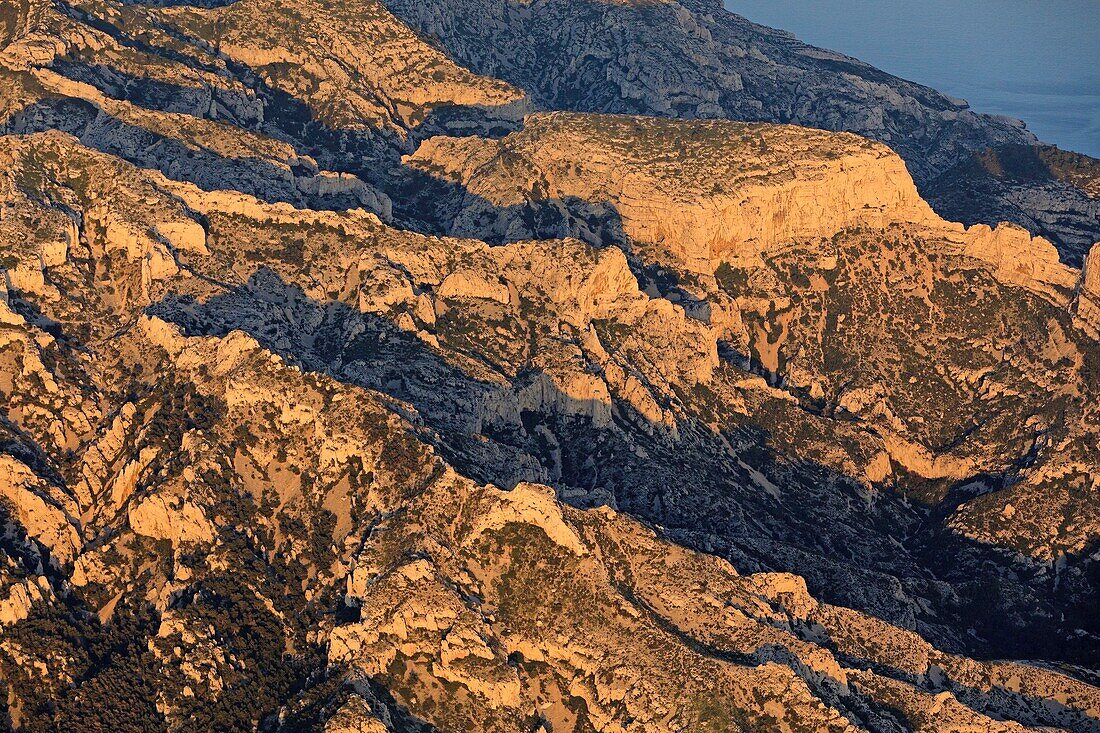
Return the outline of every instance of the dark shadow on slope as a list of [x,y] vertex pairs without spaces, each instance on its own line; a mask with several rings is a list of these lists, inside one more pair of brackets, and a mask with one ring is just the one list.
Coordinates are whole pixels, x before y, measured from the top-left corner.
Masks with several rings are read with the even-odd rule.
[[1085,155],[1062,150],[1054,146],[1043,146],[1007,145],[996,148],[988,148],[977,153],[963,164],[973,173],[983,173],[1002,179],[1026,181],[1041,180],[1055,180],[1073,182],[1075,178],[1100,179],[1100,161]]
[[1098,721],[1084,712],[1067,706],[1052,697],[1041,698],[1010,690],[1000,685],[993,685],[987,690],[967,686],[952,679],[937,665],[931,664],[923,674],[917,674],[891,666],[874,663],[841,651],[831,640],[818,638],[818,643],[830,650],[841,664],[850,668],[868,669],[884,677],[900,680],[932,694],[948,691],[961,703],[994,719],[1014,721],[1029,726],[1049,726],[1064,730],[1091,733],[1097,729]]
[[1036,139],[1012,120],[974,113],[963,103],[930,88],[895,77],[858,60],[810,47],[788,34],[759,26],[721,8],[718,3],[609,3],[604,0],[549,0],[534,5],[508,0],[486,8],[482,3],[433,0],[384,0],[389,10],[458,62],[478,73],[496,76],[528,92],[540,109],[682,118],[710,118],[789,124],[856,133],[890,145],[906,162],[922,193],[945,218],[969,223],[1011,220],[1053,241],[1067,263],[1078,263],[1081,250],[1100,238],[1100,220],[1094,208],[1061,205],[1059,198],[1078,190],[1065,185],[1051,197],[1043,180],[1017,181],[1010,191],[989,191],[989,182],[977,179],[960,180],[953,195],[941,195],[935,179],[979,150],[1004,145],[1029,147]]
[[34,474],[48,483],[58,487],[63,487],[65,483],[52,458],[43,450],[35,439],[5,414],[0,414],[0,455],[10,455],[28,467]]
[[340,302],[316,303],[268,269],[262,267],[242,286],[202,304],[189,299],[168,299],[150,307],[149,312],[182,327],[188,335],[224,335],[239,328],[255,338],[264,346],[306,369],[323,372],[337,380],[375,390],[390,398],[388,405],[415,425],[426,425],[438,432],[438,448],[457,465],[469,470],[473,478],[510,487],[524,480],[546,481],[545,469],[535,460],[506,445],[491,445],[478,438],[484,426],[476,413],[476,405],[490,403],[501,394],[501,387],[471,378],[415,337],[376,315],[362,313]]
[[409,147],[414,150],[424,140],[433,136],[442,135],[455,137],[474,136],[493,139],[498,139],[523,128],[523,113],[527,107],[522,103],[493,107],[481,105],[455,104],[448,103],[439,105],[431,109],[423,121],[409,131]]
[[[1100,240],[1100,201],[1081,187],[1090,185],[1100,191],[1100,161],[1051,146],[1010,145],[984,149],[963,161],[923,187],[922,192],[942,217],[969,225],[977,223],[1012,222],[1059,245],[1063,261],[1075,267],[1080,267],[1084,256],[1095,241]],[[1048,210],[1039,210],[1028,204],[1043,199],[1051,204]]]
[[123,47],[154,55],[192,67],[197,67],[209,73],[216,74],[220,71],[216,66],[203,63],[201,59],[170,48],[153,46],[146,41],[130,34],[108,21],[64,0],[55,0],[56,8],[62,13],[107,35]]
[[563,499],[581,508],[606,503],[653,525],[672,541],[729,558],[741,572],[784,571],[805,575],[813,593],[824,600],[855,608],[921,633],[944,649],[980,656],[1043,658],[1092,664],[1099,658],[1093,641],[1086,637],[1069,644],[1076,626],[1098,631],[1085,613],[1096,600],[1095,568],[1087,557],[1070,558],[1056,579],[1043,566],[1020,564],[1010,552],[973,542],[944,530],[922,533],[929,512],[890,493],[868,494],[859,484],[819,464],[788,461],[773,447],[767,431],[749,422],[717,434],[694,420],[682,420],[676,434],[616,401],[606,420],[594,419],[598,405],[578,403],[566,394],[546,394],[538,405],[516,395],[535,375],[519,375],[504,385],[476,379],[385,319],[360,312],[338,302],[318,303],[264,268],[245,285],[203,303],[170,299],[153,306],[150,312],[180,325],[189,334],[224,334],[239,328],[302,368],[323,372],[340,381],[377,390],[395,401],[390,407],[430,430],[441,454],[470,477],[508,487],[524,479],[551,483]]
[[68,59],[58,59],[49,67],[54,71],[74,81],[91,85],[108,97],[129,102],[145,109],[168,113],[185,114],[202,119],[212,119],[230,123],[246,130],[257,130],[263,118],[258,100],[215,85],[193,87],[167,82],[156,78],[132,76],[107,65],[87,63]]
[[[432,108],[421,122],[400,136],[395,130],[360,127],[334,127],[317,118],[305,102],[264,82],[251,68],[222,56],[221,60],[248,92],[244,93],[215,86],[192,87],[129,75],[109,66],[64,60],[56,61],[51,68],[66,77],[95,87],[105,95],[154,111],[181,114],[230,125],[288,144],[298,155],[316,160],[316,168],[301,161],[292,173],[306,178],[320,170],[353,175],[393,199],[396,224],[422,233],[450,234],[441,217],[465,193],[460,187],[432,185],[430,177],[404,166],[400,156],[413,152],[422,140],[434,135],[473,135],[499,138],[521,127],[523,106],[519,103],[497,107],[446,104]],[[200,187],[236,188],[264,200],[295,202],[295,197],[313,208],[340,210],[363,205],[352,196],[320,196],[280,190],[280,179],[288,177],[286,171],[269,165],[274,191],[264,191],[265,172],[260,170],[251,186],[247,181],[239,185],[241,161],[201,159],[198,172],[182,171]],[[170,171],[134,144],[171,146],[171,150],[156,150],[158,157],[171,152],[177,159],[190,151],[177,142],[116,121],[126,129],[100,131],[99,147],[148,167],[158,167],[170,177],[180,177],[181,171]],[[145,43],[130,41],[139,51],[190,64]],[[21,119],[8,122],[13,131],[44,129],[48,122],[40,121],[32,128]],[[76,133],[81,115],[71,121],[53,120],[54,127]],[[204,49],[203,43],[162,27],[182,41]],[[37,107],[82,104],[77,100],[42,102]],[[112,28],[116,39],[127,38],[120,29]],[[101,117],[106,114],[93,106]]]
[[301,166],[295,169],[281,168],[262,158],[227,158],[207,149],[195,149],[178,140],[120,120],[87,101],[69,98],[39,102],[21,111],[0,126],[3,134],[29,134],[57,130],[71,134],[87,147],[125,160],[141,168],[157,169],[169,178],[191,183],[205,190],[234,189],[268,202],[283,202],[320,208],[347,208],[373,205],[373,193],[366,187],[325,194],[314,176],[316,172]]

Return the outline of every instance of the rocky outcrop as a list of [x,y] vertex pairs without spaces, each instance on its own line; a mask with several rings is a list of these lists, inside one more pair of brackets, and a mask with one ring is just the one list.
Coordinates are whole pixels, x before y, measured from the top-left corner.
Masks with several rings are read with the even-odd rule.
[[[930,211],[916,188],[960,150],[1028,136],[1010,122],[972,116],[961,104],[770,31],[739,26],[749,41],[735,50],[729,15],[705,2],[511,3],[418,4],[443,19],[439,38],[420,37],[377,3],[250,0],[152,3],[75,0],[0,13],[0,86],[0,312],[0,720],[14,729],[415,731],[420,730],[1095,730],[1098,724],[1096,599],[1097,347],[1092,261],[1082,274],[1060,263],[1051,243],[1015,227],[949,224]],[[435,47],[484,30],[447,24],[475,7],[498,38],[502,70],[555,59],[538,23],[563,12],[588,54],[531,95],[535,104],[648,111],[663,116],[813,119],[830,128],[860,124],[901,151],[850,134],[760,123],[528,112],[519,87],[466,70]],[[533,30],[519,58],[507,28],[518,21]],[[1057,180],[1087,189],[1088,165]],[[649,58],[644,44],[685,35]]]
[[108,95],[92,84],[75,80],[49,69],[36,68],[29,73],[39,91],[35,101],[12,115],[0,118],[0,128],[11,133],[25,134],[60,128],[78,137],[84,145],[119,155],[142,167],[155,168],[174,178],[192,181],[205,188],[234,187],[269,199],[320,205],[356,205],[388,216],[389,199],[354,175],[319,171],[315,160],[298,154],[291,145],[262,134],[238,129],[198,116],[169,111],[154,111]]
[[35,579],[17,583],[7,588],[7,597],[0,600],[0,628],[15,624],[27,618],[31,613],[35,605],[53,599],[53,593],[48,581],[44,576],[39,576]]
[[1100,242],[1093,246],[1085,260],[1077,290],[1076,313],[1079,324],[1095,338],[1100,338]]
[[[614,237],[617,229],[633,244],[667,249],[689,273],[709,274],[724,260],[742,264],[758,263],[761,254],[797,238],[826,237],[845,227],[935,218],[917,193],[901,159],[861,138],[811,133],[793,128],[713,122],[677,125],[637,118],[552,114],[526,117],[523,130],[501,140],[430,138],[406,163],[464,187],[465,194],[450,230],[459,235],[522,238],[545,233],[526,229],[534,206],[558,207],[564,235],[586,234],[597,243]],[[574,229],[584,211],[570,212],[570,202],[607,202],[608,219],[603,228]]]
[[17,522],[29,536],[48,550],[58,564],[69,565],[81,549],[82,541],[75,502],[63,492],[51,486],[36,475],[25,465],[9,455],[0,455],[0,497],[12,519]]
[[1006,223],[993,229],[981,224],[968,228],[963,253],[984,261],[994,266],[994,275],[1003,282],[1036,289],[1048,289],[1055,297],[1064,298],[1076,281],[1078,272],[1060,263],[1058,252],[1051,243],[1039,237],[1034,238],[1024,229]]
[[130,526],[137,534],[160,540],[168,540],[175,544],[209,542],[213,537],[213,529],[200,508],[182,497],[169,497],[157,495],[144,500],[130,509],[128,517]]
[[392,729],[380,719],[371,705],[361,697],[356,694],[343,704],[334,716],[327,721],[323,733],[386,733]]
[[451,57],[475,71],[496,75],[527,91],[540,110],[637,114],[673,118],[763,121],[854,132],[888,145],[900,155],[928,199],[945,218],[969,224],[1011,221],[1055,242],[1066,262],[1077,266],[1084,248],[1100,237],[1094,200],[1090,202],[1079,177],[1049,186],[1050,175],[1018,177],[1005,189],[997,176],[965,174],[972,154],[988,149],[1029,151],[1027,156],[1064,163],[1045,146],[1031,149],[1036,140],[1019,120],[974,113],[965,102],[890,75],[853,58],[803,44],[788,33],[760,26],[728,11],[718,0],[679,0],[671,2],[615,2],[556,0],[532,6],[519,0],[487,1],[385,0],[392,12],[425,35],[439,40]]

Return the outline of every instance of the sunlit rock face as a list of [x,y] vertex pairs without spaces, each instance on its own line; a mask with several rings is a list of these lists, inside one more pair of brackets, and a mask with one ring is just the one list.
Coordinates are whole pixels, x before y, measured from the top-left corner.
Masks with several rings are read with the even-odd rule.
[[[941,731],[1096,730],[1100,723],[1095,546],[1100,535],[1100,245],[1073,267],[1060,233],[942,218],[920,192],[966,151],[1030,139],[1016,124],[976,116],[942,96],[746,23],[704,2],[565,4],[81,0],[63,5],[24,0],[0,7],[0,728],[22,731]],[[1045,151],[1062,184],[1093,195],[1090,168]],[[556,65],[580,44],[593,51],[566,74]],[[989,175],[1020,169],[1001,152]],[[865,134],[771,124],[773,118]]]
[[1066,263],[1077,266],[1092,243],[1100,239],[1100,209],[1096,198],[1100,161],[1040,144],[1019,120],[975,113],[962,101],[890,75],[850,57],[803,44],[788,33],[758,25],[723,9],[720,0],[682,0],[627,2],[556,0],[534,3],[521,0],[383,0],[396,15],[439,44],[455,59],[476,71],[500,77],[527,91],[539,109],[631,114],[676,118],[762,121],[853,132],[884,143],[901,155],[924,195],[941,216],[968,224],[1010,221],[1054,242]]
[[1100,243],[1096,243],[1091,250],[1085,261],[1077,294],[1077,312],[1080,326],[1095,336],[1100,336]]
[[[752,264],[763,254],[795,239],[829,236],[847,226],[865,224],[882,225],[890,220],[919,222],[935,216],[916,191],[902,161],[885,148],[858,137],[816,132],[802,128],[715,122],[697,122],[672,125],[654,118],[558,114],[528,116],[523,130],[496,141],[482,138],[430,138],[406,163],[460,185],[466,194],[451,231],[470,235],[487,232],[508,240],[538,235],[524,228],[532,204],[557,205],[569,220],[569,202],[604,202],[610,215],[603,231],[587,232],[596,245],[619,234],[644,247],[664,246],[688,271],[710,274],[725,259]],[[586,224],[574,217],[573,226]]]

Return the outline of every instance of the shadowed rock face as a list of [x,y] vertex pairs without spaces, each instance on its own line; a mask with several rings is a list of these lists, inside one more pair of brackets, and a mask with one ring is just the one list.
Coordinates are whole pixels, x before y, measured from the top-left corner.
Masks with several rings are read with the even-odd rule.
[[1013,222],[1060,244],[1064,260],[1078,265],[1098,238],[1096,223],[1100,218],[1100,162],[1090,157],[1060,150],[1052,146],[1004,146],[981,151],[940,176],[929,185],[925,193],[942,216],[969,224],[994,219]]
[[[150,3],[86,1],[21,7],[0,57],[0,717],[13,730],[270,731],[1095,730],[1100,721],[1096,574],[1100,285],[1095,248],[1080,272],[1061,263],[1054,245],[1017,227],[949,224],[923,202],[903,160],[884,145],[847,133],[732,121],[561,113],[530,114],[521,88],[459,66],[375,3]],[[680,4],[607,4],[606,11],[688,23]],[[1083,187],[1090,167],[1047,151],[1041,158],[1055,180]],[[1009,178],[1035,172],[1025,147],[982,170]]]
[[[1042,145],[1031,151],[1037,140],[1017,120],[973,113],[964,102],[890,75],[857,60],[803,44],[787,33],[759,26],[725,10],[718,0],[672,0],[657,2],[554,1],[529,3],[518,0],[385,0],[389,9],[471,69],[505,79],[528,92],[539,109],[788,123],[830,130],[846,130],[886,143],[902,156],[923,194],[942,216],[969,224],[1011,221],[1055,242],[1067,263],[1079,265],[1083,254],[1100,236],[1100,220],[1094,204],[1097,161]],[[1052,185],[1047,176],[1024,175],[1006,185],[998,173],[967,163],[971,155],[987,149],[1024,152],[1023,157],[1078,159],[1082,175]]]

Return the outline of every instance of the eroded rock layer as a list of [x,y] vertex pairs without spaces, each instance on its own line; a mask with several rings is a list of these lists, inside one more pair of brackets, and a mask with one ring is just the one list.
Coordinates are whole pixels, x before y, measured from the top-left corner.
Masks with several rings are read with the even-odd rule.
[[1055,242],[1067,263],[1079,265],[1083,254],[1100,238],[1100,221],[1096,201],[1098,161],[1040,144],[1019,120],[975,113],[966,102],[892,76],[851,57],[803,44],[785,31],[759,26],[726,10],[720,0],[546,0],[385,0],[389,9],[473,70],[502,78],[527,91],[539,109],[647,115],[676,118],[763,121],[854,132],[887,144],[901,155],[928,201],[944,216],[971,224],[1010,221]]
[[950,224],[928,207],[898,154],[856,135],[765,124],[527,111],[545,99],[459,65],[376,3],[31,1],[0,12],[0,680],[2,726],[21,731],[913,731],[1097,730],[1100,725],[1096,564],[1100,451],[1100,246],[1079,271],[1062,263],[1053,244],[1018,227]]

